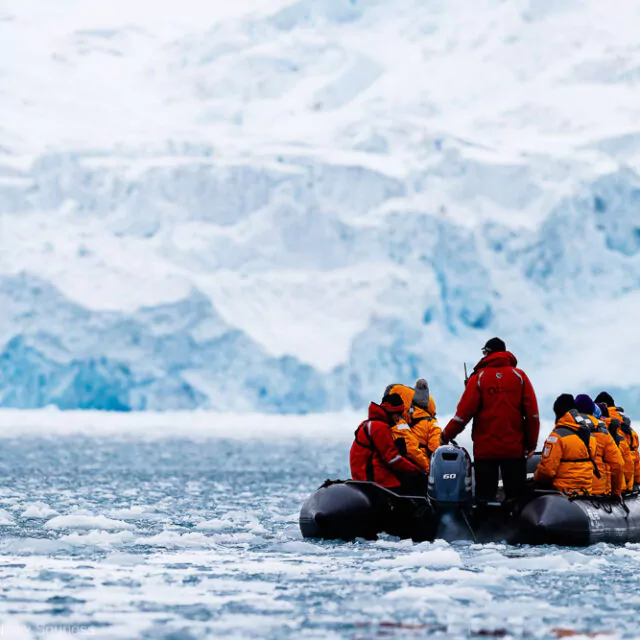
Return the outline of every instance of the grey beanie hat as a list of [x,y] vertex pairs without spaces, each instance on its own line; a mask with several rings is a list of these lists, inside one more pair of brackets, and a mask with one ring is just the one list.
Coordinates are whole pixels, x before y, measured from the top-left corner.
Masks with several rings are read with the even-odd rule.
[[425,410],[428,410],[430,398],[430,393],[428,384],[425,379],[418,379],[415,384],[415,392],[413,398],[413,404]]

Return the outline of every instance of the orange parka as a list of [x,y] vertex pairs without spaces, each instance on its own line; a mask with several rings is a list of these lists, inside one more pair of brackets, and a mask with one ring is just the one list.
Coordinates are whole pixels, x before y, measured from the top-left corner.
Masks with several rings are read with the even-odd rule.
[[638,435],[632,427],[630,419],[625,415],[620,407],[609,407],[609,414],[611,418],[619,421],[621,426],[618,428],[618,432],[622,434],[630,450],[630,460],[626,460],[625,471],[625,476],[627,480],[626,490],[632,491],[634,487],[634,483],[640,484],[640,455],[638,449]]
[[545,442],[541,459],[534,476],[534,481],[538,483],[546,483],[551,482],[554,488],[565,493],[572,493],[591,494],[592,490],[594,474],[594,460],[597,449],[596,439],[590,432],[591,422],[587,417],[580,414],[575,410],[571,410],[558,420],[554,429]]
[[602,418],[619,450],[623,459],[623,491],[627,489],[631,484],[632,487],[634,480],[634,459],[626,439],[620,428],[621,424],[618,419],[609,417],[609,418],[604,417]]
[[620,496],[626,485],[624,470],[624,461],[620,451],[604,422],[599,421],[595,416],[587,415],[593,424],[591,431],[596,441],[596,452],[594,459],[601,477],[593,476],[592,495],[605,495],[613,493]]
[[640,484],[640,439],[638,434],[635,430],[631,429],[633,447],[631,450],[631,454],[634,459],[634,484]]
[[392,427],[392,435],[399,450],[410,460],[421,468],[425,473],[429,472],[431,455],[440,444],[440,438],[441,430],[435,417],[436,409],[433,397],[429,397],[427,410],[414,404],[415,390],[404,385],[397,384],[390,387],[387,392],[400,394],[406,407],[403,416],[403,421]]

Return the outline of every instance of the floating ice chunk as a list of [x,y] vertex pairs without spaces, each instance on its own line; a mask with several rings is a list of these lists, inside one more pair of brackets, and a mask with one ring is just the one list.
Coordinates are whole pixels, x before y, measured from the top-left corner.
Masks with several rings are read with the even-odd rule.
[[454,600],[476,602],[487,602],[492,600],[492,595],[484,590],[472,587],[448,587],[444,589],[440,586],[431,586],[427,587],[404,587],[388,592],[384,597],[391,600],[407,600],[430,601],[428,602]]
[[246,528],[248,532],[250,532],[254,534],[260,534],[267,533],[267,529],[261,523],[257,522],[253,523],[249,523]]
[[389,540],[381,538],[373,543],[376,547],[394,549],[402,549],[413,548],[414,544],[412,540],[408,539],[398,540]]
[[438,549],[443,549],[450,548],[452,545],[448,542],[442,539],[438,539],[430,543],[427,541],[415,544],[415,550]]
[[497,550],[503,550],[507,549],[507,545],[503,543],[493,542],[487,543],[475,543],[469,546],[469,549],[473,551],[477,551],[481,553],[490,553]]
[[288,553],[312,554],[315,555],[326,554],[327,550],[319,545],[315,545],[311,543],[302,541],[290,541],[274,546],[276,550]]
[[403,567],[430,567],[434,568],[441,567],[458,567],[464,565],[460,556],[455,550],[449,548],[444,548],[421,552],[414,552],[398,556],[394,558],[381,560],[373,563],[373,566],[380,567],[400,568]]
[[14,538],[12,539],[5,539],[0,542],[0,548],[3,553],[19,555],[54,555],[60,552],[68,552],[70,546],[63,542],[56,540],[37,538]]
[[230,525],[230,528],[241,529],[254,534],[259,534],[266,533],[266,529],[260,522],[254,513],[238,510],[227,512],[220,521],[228,521]]
[[[368,582],[377,582],[389,584],[396,582],[406,584],[406,578],[399,570],[387,569],[378,569],[362,575],[359,579]],[[349,579],[353,576],[350,571]]]
[[[357,571],[357,579],[359,583],[379,583],[390,586],[398,582],[402,586],[407,586],[407,576],[403,572],[398,569],[391,569],[385,568],[381,569],[369,570],[370,564],[367,563],[363,565],[364,571]],[[335,568],[331,570],[331,575],[332,579],[348,583],[354,580],[354,569],[353,565],[349,564],[339,568]],[[318,565],[323,567],[322,571],[326,571],[325,558],[318,558],[316,561]],[[311,565],[311,559],[307,559],[306,564]]]
[[166,531],[149,537],[138,537],[135,542],[136,544],[150,546],[167,548],[168,549],[191,548],[206,548],[215,547],[216,543],[210,538],[199,532],[187,533],[182,533],[171,531]]
[[228,545],[234,545],[239,544],[243,545],[250,544],[257,544],[265,541],[263,537],[247,532],[232,532],[230,533],[213,533],[210,537],[213,542]]
[[12,515],[7,511],[3,509],[0,509],[0,526],[10,526],[14,524],[14,521]]
[[638,561],[640,561],[640,554],[638,551],[639,546],[636,544],[630,544],[625,546],[625,548],[621,548],[613,550],[612,556],[620,558],[631,559]]
[[[300,562],[296,557],[288,557],[276,560],[265,557],[258,560],[246,561],[239,561],[235,563],[236,567],[248,575],[254,575],[258,574],[262,576],[269,575],[285,576],[295,578],[303,578],[312,573],[326,572],[326,568],[323,562]],[[268,583],[263,582],[261,587],[257,582],[250,588],[255,589],[265,588],[269,589]]]
[[590,565],[595,562],[600,563],[604,562],[606,565],[606,560],[603,558],[595,557],[576,551],[567,551],[561,553],[561,557],[571,565]]
[[102,515],[95,516],[75,513],[74,515],[58,516],[53,518],[45,523],[44,528],[51,530],[78,529],[93,530],[108,530],[112,531],[123,530],[135,530],[135,526],[121,520],[114,520]]
[[236,525],[229,519],[211,519],[213,520],[204,521],[200,522],[196,527],[197,530],[202,531],[209,531],[213,532],[226,531],[235,528]]
[[22,518],[29,519],[46,519],[58,515],[58,512],[47,504],[42,502],[36,502],[25,505],[26,509],[21,515]]
[[61,537],[60,540],[75,547],[88,546],[111,546],[132,543],[135,538],[134,534],[129,531],[121,531],[116,533],[112,533],[107,531],[99,531],[95,530],[87,534],[72,533]]
[[583,573],[596,573],[601,571],[603,566],[607,564],[607,560],[601,557],[589,555],[575,551],[570,551],[540,555],[525,555],[514,557],[492,551],[475,559],[475,564],[481,566],[503,567],[519,571],[543,571],[556,572],[575,571]]
[[118,509],[111,510],[108,514],[109,517],[122,520],[148,520],[152,521],[165,520],[166,516],[154,511],[153,507],[142,505],[134,505],[128,508]]
[[292,524],[285,527],[281,530],[278,537],[285,539],[289,539],[302,540],[302,534],[299,525],[297,524]]
[[273,515],[271,519],[275,523],[286,523],[297,522],[299,518],[299,512],[295,512],[288,515],[281,514],[277,514]]
[[472,584],[476,586],[497,586],[503,584],[506,578],[521,575],[518,571],[514,569],[489,567],[483,571],[479,572],[466,569],[461,569],[457,567],[444,570],[435,571],[422,567],[415,574],[415,578],[425,583],[432,584],[440,584],[444,582],[456,582],[459,584]]

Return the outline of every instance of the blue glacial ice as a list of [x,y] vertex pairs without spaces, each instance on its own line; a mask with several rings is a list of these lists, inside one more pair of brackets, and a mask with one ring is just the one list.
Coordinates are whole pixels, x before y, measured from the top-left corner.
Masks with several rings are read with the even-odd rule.
[[[612,388],[621,404],[640,409],[635,318],[640,304],[638,135],[634,83],[637,6],[631,1],[604,15],[595,0],[585,4],[534,2],[513,9],[496,0],[459,12],[456,3],[390,3],[343,0],[276,0],[255,11],[188,1],[189,10],[118,6],[85,17],[78,3],[56,21],[40,20],[16,3],[0,28],[14,47],[16,66],[0,60],[0,114],[13,128],[0,130],[0,396],[1,406],[165,410],[203,407],[229,411],[312,412],[362,407],[390,382],[428,377],[442,413],[451,413],[460,391],[462,362],[474,363],[486,338],[501,334],[532,378],[547,416],[554,393]],[[568,43],[562,34],[580,32],[583,38]]]

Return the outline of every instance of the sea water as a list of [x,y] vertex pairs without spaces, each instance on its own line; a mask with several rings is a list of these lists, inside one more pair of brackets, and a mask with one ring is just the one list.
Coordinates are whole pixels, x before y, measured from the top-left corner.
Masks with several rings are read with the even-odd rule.
[[588,549],[414,542],[383,536],[378,541],[332,542],[304,541],[297,524],[300,503],[325,479],[347,476],[348,445],[314,440],[240,442],[220,439],[67,437],[46,438],[34,436],[0,439],[0,638],[137,638],[183,640],[211,637],[238,638],[553,638],[584,634],[630,638],[640,636],[640,545],[598,545]]

